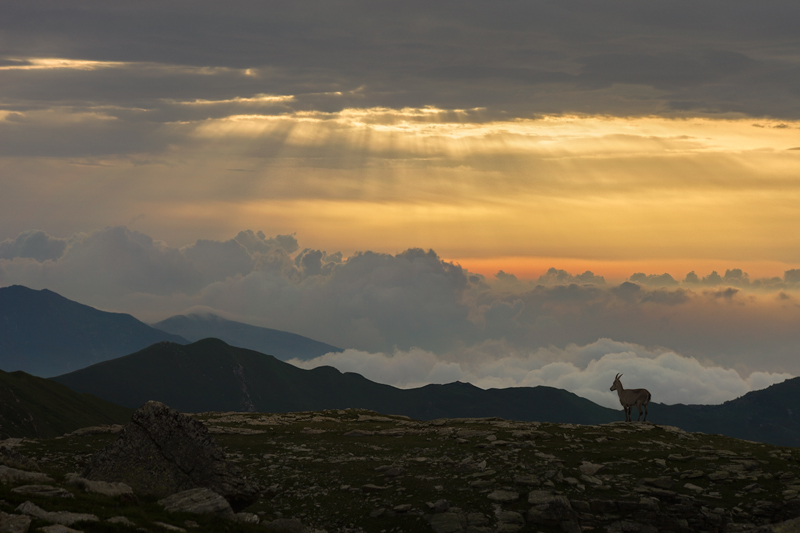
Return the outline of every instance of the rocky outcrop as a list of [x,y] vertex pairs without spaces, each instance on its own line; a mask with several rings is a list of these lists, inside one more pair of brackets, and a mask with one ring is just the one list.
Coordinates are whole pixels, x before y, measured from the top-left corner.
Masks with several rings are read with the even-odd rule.
[[116,441],[92,458],[83,473],[84,478],[97,481],[122,482],[132,487],[135,492],[165,497],[185,490],[202,487],[208,488],[224,497],[236,512],[255,502],[259,494],[258,486],[244,478],[241,472],[226,461],[222,450],[202,423],[178,412],[159,402],[150,401],[135,412],[130,422],[120,433]]

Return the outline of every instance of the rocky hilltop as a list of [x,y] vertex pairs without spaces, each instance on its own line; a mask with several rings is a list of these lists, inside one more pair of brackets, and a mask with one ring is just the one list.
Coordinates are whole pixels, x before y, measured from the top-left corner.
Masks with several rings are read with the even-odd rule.
[[[121,428],[89,428],[55,439],[5,441],[7,467],[0,467],[0,522],[28,517],[32,528],[48,525],[64,512],[85,516],[69,526],[82,531],[130,531],[132,526],[150,531],[273,531],[486,533],[524,531],[597,531],[684,532],[795,531],[800,529],[800,450],[699,433],[688,433],[674,427],[640,423],[584,425],[508,421],[495,418],[444,419],[421,421],[363,410],[346,409],[282,414],[246,413],[204,413],[191,416],[208,427],[204,439],[223,450],[224,460],[258,489],[257,500],[236,515],[211,487],[200,487],[165,498],[133,491],[135,498],[86,492],[91,483],[119,484],[119,479],[91,480],[83,478],[109,449],[120,448]],[[30,472],[35,464],[42,472]]]

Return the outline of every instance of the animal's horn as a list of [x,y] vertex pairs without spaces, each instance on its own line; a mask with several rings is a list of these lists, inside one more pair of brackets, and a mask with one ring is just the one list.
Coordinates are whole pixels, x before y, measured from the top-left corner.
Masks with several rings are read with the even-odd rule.
[[615,380],[619,379],[619,378],[621,374],[618,373],[615,378]]

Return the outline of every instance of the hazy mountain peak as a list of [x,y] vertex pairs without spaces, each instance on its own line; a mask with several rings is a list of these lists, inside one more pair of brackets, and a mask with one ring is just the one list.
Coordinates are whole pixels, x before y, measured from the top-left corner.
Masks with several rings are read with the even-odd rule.
[[203,312],[174,316],[152,325],[160,330],[179,335],[191,341],[196,341],[209,337],[216,337],[230,345],[245,348],[272,355],[283,361],[295,358],[301,360],[309,360],[331,352],[341,352],[343,349],[297,334],[248,324],[227,319],[210,312]]
[[71,300],[47,289],[36,290],[19,285],[0,288],[0,369],[7,371],[22,370],[31,374],[47,377],[75,370],[102,361],[128,354],[163,340],[186,344],[185,338],[158,330],[140,321],[128,314],[103,311]]

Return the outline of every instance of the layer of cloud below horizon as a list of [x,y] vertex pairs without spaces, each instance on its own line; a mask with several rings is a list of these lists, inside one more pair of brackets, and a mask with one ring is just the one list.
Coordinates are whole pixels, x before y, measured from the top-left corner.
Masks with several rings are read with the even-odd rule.
[[744,379],[734,370],[716,366],[703,366],[694,358],[684,357],[667,350],[649,350],[641,346],[602,339],[587,346],[568,345],[565,349],[543,348],[526,355],[517,353],[499,357],[473,358],[471,363],[463,363],[419,349],[405,351],[397,350],[389,354],[367,352],[349,349],[339,353],[331,353],[308,361],[290,360],[297,367],[308,369],[324,366],[332,366],[343,372],[357,373],[373,381],[403,388],[413,388],[431,384],[443,384],[457,381],[468,382],[484,389],[495,388],[546,386],[567,390],[606,407],[620,409],[617,393],[609,391],[615,375],[622,372],[622,384],[628,388],[646,388],[652,393],[652,402],[668,404],[719,404],[793,377],[785,373],[754,372]]
[[564,388],[608,406],[607,375],[622,371],[637,386],[653,387],[660,401],[720,402],[800,373],[800,330],[800,282],[797,270],[787,270],[781,278],[753,279],[734,267],[722,275],[706,274],[680,282],[668,276],[642,273],[619,285],[588,272],[574,274],[554,268],[536,281],[524,281],[501,271],[492,280],[442,260],[434,251],[410,249],[396,255],[364,251],[345,258],[339,253],[302,248],[295,236],[243,231],[227,241],[201,240],[179,249],[123,227],[113,227],[61,239],[33,229],[0,243],[0,285],[21,284],[37,289],[47,288],[74,300],[111,311],[128,312],[151,323],[178,313],[209,312],[244,322],[297,333],[347,349],[343,354],[326,356],[310,364],[328,364],[400,387],[461,379],[487,387],[545,384]]

